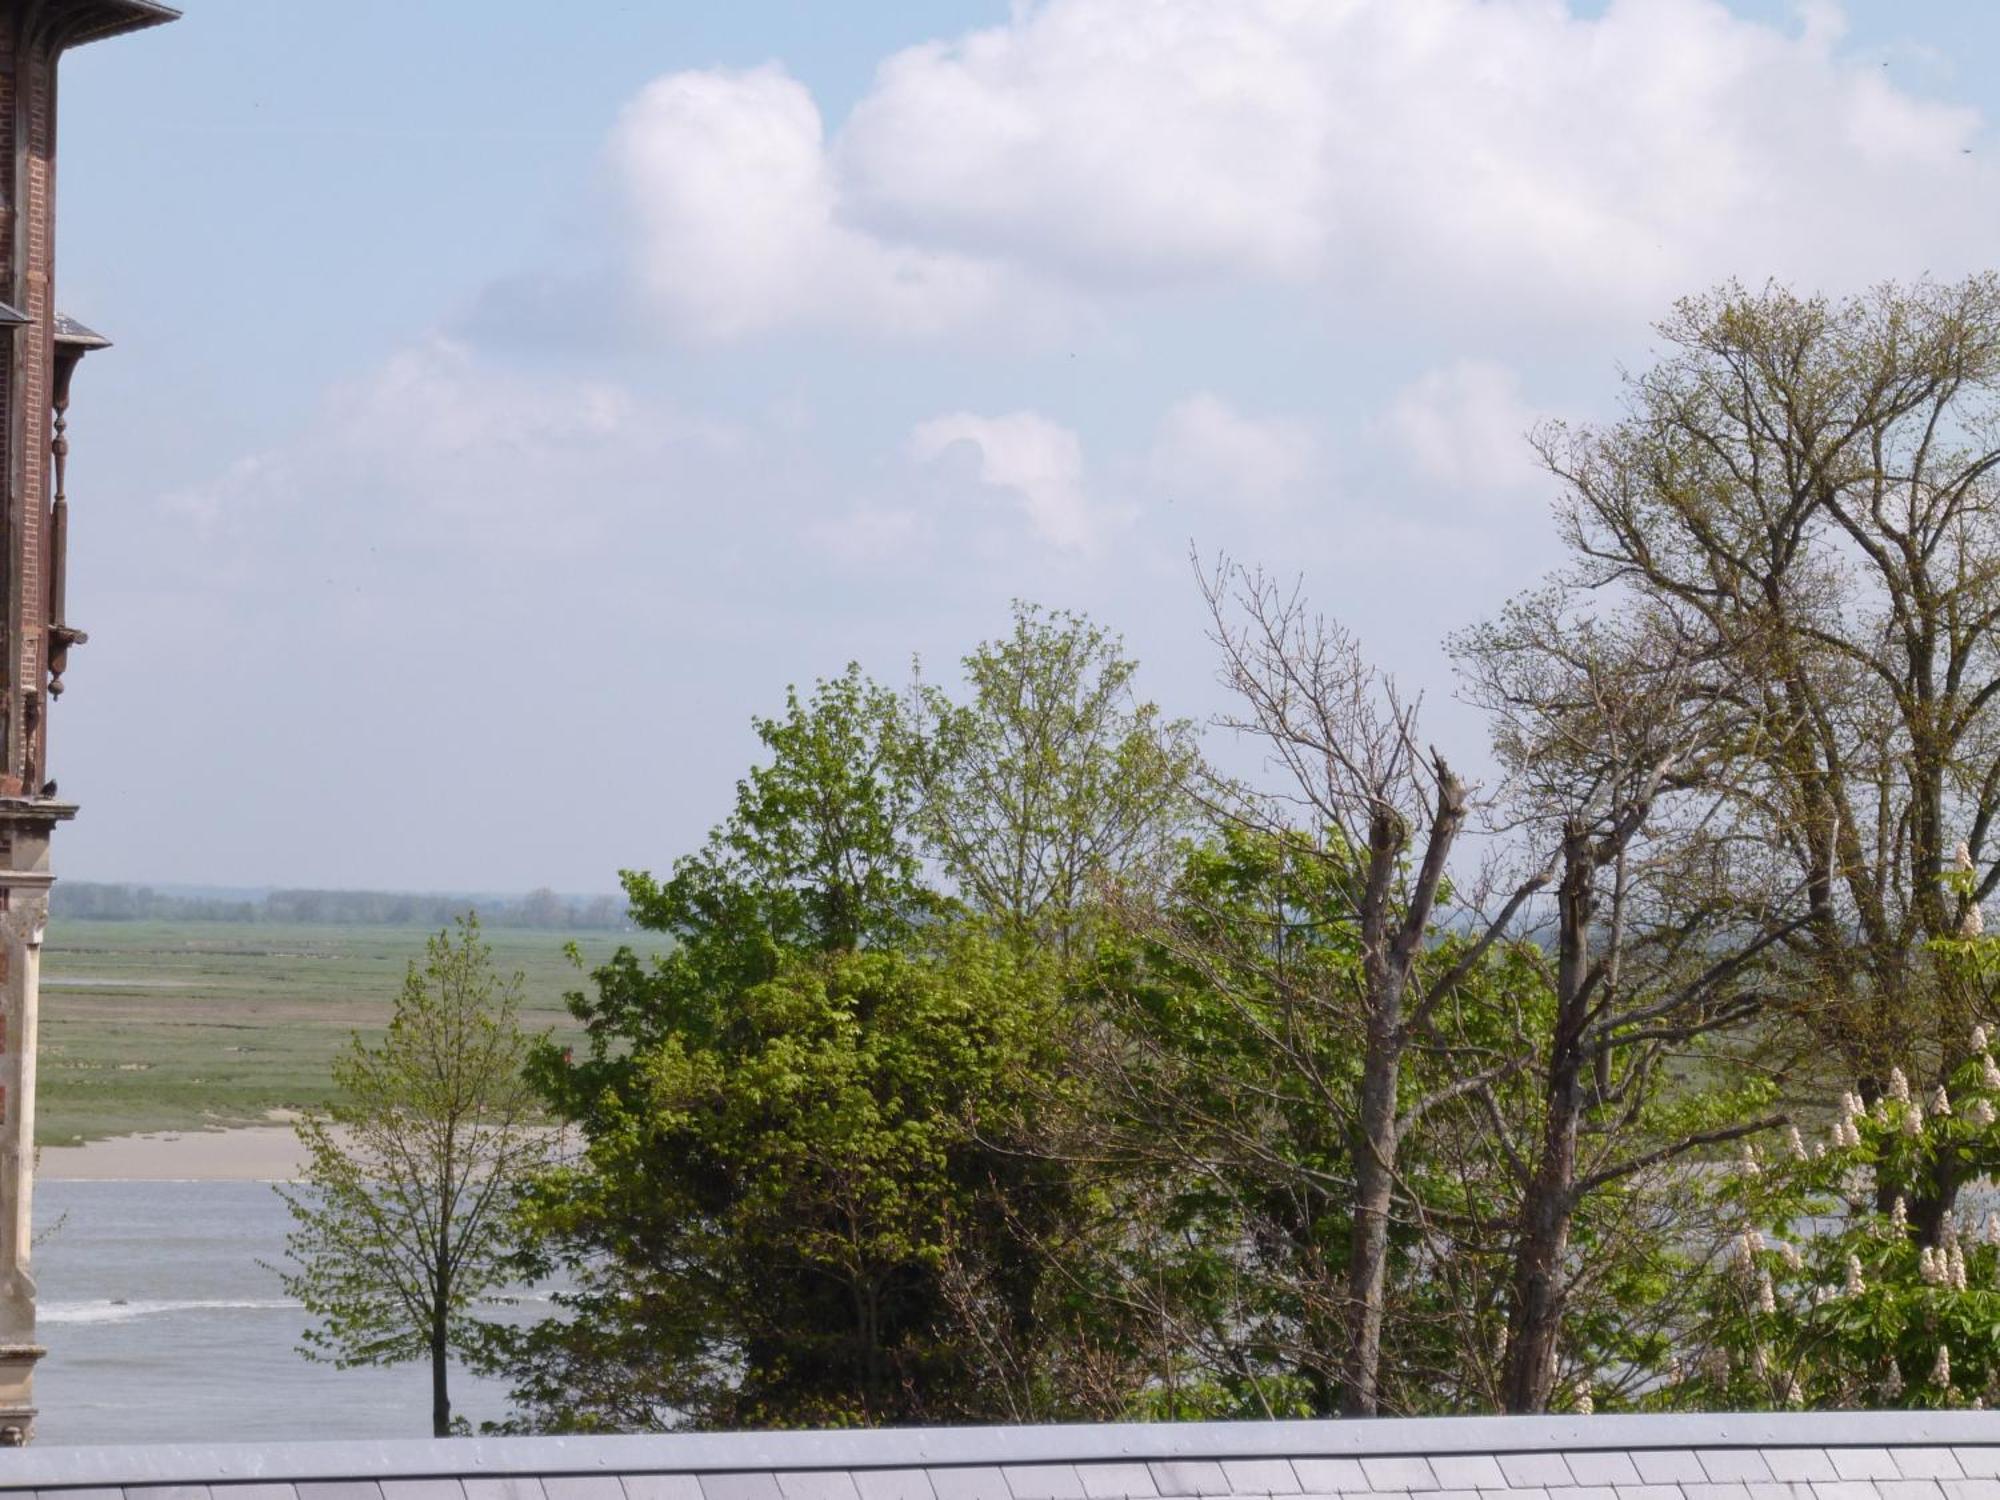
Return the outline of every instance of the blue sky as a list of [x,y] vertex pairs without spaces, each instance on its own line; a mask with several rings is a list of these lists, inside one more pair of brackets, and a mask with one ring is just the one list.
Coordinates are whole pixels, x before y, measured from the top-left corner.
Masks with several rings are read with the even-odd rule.
[[1290,573],[1426,700],[1434,736],[1462,761],[1478,761],[1480,725],[1455,703],[1440,642],[1554,565],[1548,499],[1521,437],[1540,418],[1602,419],[1671,299],[1732,275],[1845,292],[1885,278],[1991,267],[2000,229],[1996,8],[1982,4],[1722,5],[1706,0],[1045,0],[1032,4],[342,3],[194,0],[173,27],[84,49],[65,63],[58,300],[118,342],[79,374],[74,408],[72,613],[90,632],[56,713],[54,769],[85,810],[60,853],[76,878],[487,889],[608,889],[619,866],[664,866],[720,815],[752,748],[747,718],[852,657],[893,680],[919,652],[936,672],[1004,624],[1012,596],[1088,611],[1128,637],[1151,697],[1196,717],[1219,706],[1186,553],[1221,550]]

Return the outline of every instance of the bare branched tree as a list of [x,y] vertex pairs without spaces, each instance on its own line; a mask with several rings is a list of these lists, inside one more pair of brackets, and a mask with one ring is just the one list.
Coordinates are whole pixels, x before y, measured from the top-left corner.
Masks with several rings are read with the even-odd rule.
[[[1420,743],[1416,707],[1365,661],[1353,637],[1265,575],[1221,562],[1200,574],[1224,677],[1238,707],[1218,723],[1259,743],[1280,774],[1281,789],[1261,797],[1217,790],[1210,802],[1218,817],[1320,867],[1292,893],[1318,907],[1303,915],[1307,925],[1338,928],[1352,945],[1352,964],[1301,964],[1268,934],[1186,912],[1157,929],[1167,950],[1207,978],[1287,1075],[1273,1090],[1303,1085],[1348,1144],[1348,1182],[1307,1181],[1271,1135],[1255,1097],[1238,1095],[1203,1122],[1209,1139],[1222,1139],[1239,1162],[1258,1163],[1279,1189],[1315,1196],[1344,1191],[1351,1228],[1340,1280],[1339,1407],[1349,1414],[1373,1414],[1379,1407],[1386,1281],[1401,1142],[1425,1112],[1480,1086],[1477,1069],[1427,1094],[1411,1094],[1404,1064],[1441,1004],[1476,967],[1548,875],[1530,874],[1447,963],[1425,965],[1452,854],[1472,809],[1471,790],[1442,754]],[[1323,1043],[1329,1034],[1351,1039],[1330,1058]]]

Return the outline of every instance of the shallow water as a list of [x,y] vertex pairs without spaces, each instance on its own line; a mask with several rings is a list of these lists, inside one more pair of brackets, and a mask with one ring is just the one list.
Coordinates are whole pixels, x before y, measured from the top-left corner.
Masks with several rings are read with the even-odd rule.
[[[268,1183],[49,1181],[37,1186],[35,1259],[41,1341],[50,1350],[36,1373],[37,1441],[43,1445],[429,1436],[429,1383],[425,1364],[347,1371],[309,1362],[295,1351],[306,1318],[298,1304],[285,1298],[276,1272],[290,1220]],[[505,1415],[504,1389],[455,1372],[453,1403],[475,1423]]]

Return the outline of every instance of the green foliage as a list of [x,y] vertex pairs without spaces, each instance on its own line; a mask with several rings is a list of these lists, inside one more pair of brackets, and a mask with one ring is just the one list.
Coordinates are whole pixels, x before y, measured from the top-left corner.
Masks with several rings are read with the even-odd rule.
[[509,1280],[511,1196],[544,1155],[546,1140],[521,1072],[530,1042],[517,1023],[521,976],[497,977],[475,917],[466,916],[456,930],[430,938],[425,965],[411,963],[386,1036],[378,1046],[355,1036],[333,1065],[337,1102],[304,1115],[295,1127],[309,1158],[303,1184],[278,1188],[294,1220],[283,1284],[317,1322],[305,1332],[302,1353],[347,1367],[428,1359],[432,1364],[434,1433],[452,1430],[445,1371],[451,1352],[476,1353],[487,1335],[473,1310]]
[[1154,704],[1137,701],[1132,686],[1137,667],[1116,637],[1077,615],[1016,602],[1011,635],[982,645],[962,662],[971,698],[961,704],[937,686],[917,682],[906,704],[904,748],[912,784],[919,790],[915,827],[973,908],[993,916],[1012,932],[1070,949],[1099,886],[1111,879],[1133,880],[1163,870],[1189,809],[1187,788],[1198,762],[1190,724],[1166,719]]
[[1781,1158],[1768,1164],[1749,1151],[1720,1191],[1742,1225],[1709,1283],[1708,1315],[1691,1360],[1684,1360],[1658,1398],[1662,1403],[1694,1406],[1945,1407],[1983,1404],[2000,1397],[2000,1219],[1989,1213],[1983,1227],[1946,1206],[1928,1235],[1910,1219],[1913,1203],[1938,1199],[1945,1174],[1965,1193],[1989,1197],[2000,1166],[2000,1077],[1981,1029],[1971,1036],[1970,1056],[1930,1098],[1915,1097],[1899,1069],[1872,1107],[1847,1093],[1826,1139],[1809,1149],[1795,1129]]
[[1095,1210],[1066,1167],[1019,1148],[1037,1106],[1059,1097],[1069,1026],[1051,970],[1034,955],[953,917],[955,903],[922,882],[907,761],[895,754],[894,702],[852,670],[757,726],[770,758],[740,783],[734,813],[664,882],[628,875],[635,918],[675,939],[673,951],[648,963],[623,950],[571,1002],[589,1040],[581,1058],[545,1046],[530,1071],[553,1110],[582,1131],[584,1154],[539,1183],[529,1215],[539,1240],[527,1268],[565,1273],[564,1315],[512,1341],[504,1354],[529,1424],[558,1428],[847,1424],[1033,1414],[1063,1402],[1054,1363],[1087,1364],[1082,1345],[1056,1346],[1066,1292],[1048,1287],[1047,1266]]
[[543,1347],[530,1401],[550,1425],[587,1427],[604,1415],[572,1393],[571,1373],[605,1340],[656,1355],[643,1388],[624,1392],[617,1414],[643,1401],[649,1426],[681,1420],[704,1426],[829,1425],[976,1415],[983,1406],[943,1273],[975,1251],[1005,1265],[1024,1251],[1014,1232],[1061,1183],[1020,1164],[980,1132],[1008,1133],[1029,1101],[1025,1083],[1055,1060],[1060,1029],[1050,986],[1018,957],[971,932],[941,931],[927,950],[788,955],[771,979],[727,992],[655,992],[661,1041],[637,1053],[621,1087],[599,1093],[577,1112],[589,1143],[583,1162],[546,1180],[536,1198],[539,1225],[559,1243],[588,1248],[571,1319]]

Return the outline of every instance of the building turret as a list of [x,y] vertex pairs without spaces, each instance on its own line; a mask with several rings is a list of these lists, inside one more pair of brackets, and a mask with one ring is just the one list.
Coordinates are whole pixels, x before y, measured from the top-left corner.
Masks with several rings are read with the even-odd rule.
[[40,951],[48,908],[50,834],[77,809],[59,799],[49,771],[48,704],[61,691],[68,650],[85,638],[66,618],[67,500],[63,492],[69,383],[82,353],[106,341],[54,311],[57,65],[69,48],[172,20],[177,12],[150,0],[0,0],[0,353],[0,440],[5,446],[4,544],[0,544],[0,1445],[26,1442],[33,1428],[32,1374],[43,1351],[36,1338],[34,1283],[31,1270],[34,1102]]

